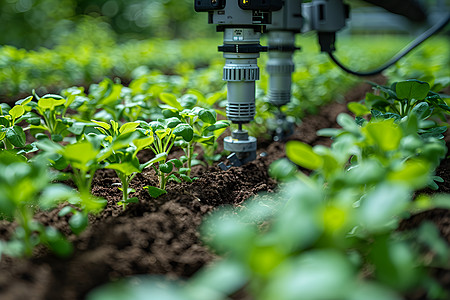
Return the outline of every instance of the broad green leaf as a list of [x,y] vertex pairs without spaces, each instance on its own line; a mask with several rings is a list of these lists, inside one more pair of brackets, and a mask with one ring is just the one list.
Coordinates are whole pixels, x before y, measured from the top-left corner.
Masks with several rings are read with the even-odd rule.
[[152,136],[150,136],[146,138],[137,139],[133,140],[133,144],[136,146],[136,150],[135,153],[136,153],[145,148],[149,146],[154,142],[154,137]]
[[389,151],[396,150],[400,143],[402,136],[402,131],[397,124],[394,123],[394,119],[381,120],[383,121],[373,122],[367,123],[365,127],[363,127],[363,132],[365,135],[369,144],[378,146],[382,151]]
[[231,124],[227,121],[219,120],[221,121],[218,121],[214,124],[207,127],[206,127],[204,131],[210,131],[212,132],[221,129],[225,129],[229,127],[230,125]]
[[349,102],[347,106],[350,111],[356,115],[354,116],[362,116],[366,115],[370,113],[370,110],[364,105],[360,103],[356,102]]
[[313,151],[312,147],[302,142],[296,141],[289,141],[286,145],[286,154],[289,159],[296,164],[305,168],[315,170],[321,167],[323,163],[322,157],[317,154]]
[[406,184],[412,188],[417,189],[425,187],[429,179],[430,168],[430,164],[424,160],[412,159],[405,162],[399,170],[396,170],[388,174],[388,180],[395,182],[402,183]]
[[131,175],[131,174],[140,172],[140,171],[135,165],[130,162],[124,162],[122,163],[117,163],[109,164],[104,168],[108,169],[112,169],[122,173],[126,175],[127,176]]
[[156,198],[162,195],[167,193],[167,191],[159,188],[158,187],[150,186],[145,186],[142,188],[146,189],[151,197]]
[[362,200],[358,212],[359,220],[367,230],[374,231],[385,230],[392,220],[406,209],[410,198],[410,190],[402,185],[384,184],[380,184]]
[[197,104],[198,100],[196,95],[190,94],[186,94],[182,96],[179,101],[180,105],[185,109],[191,109]]
[[21,126],[13,125],[15,126],[6,129],[6,137],[9,142],[16,147],[21,148],[25,146],[26,142],[26,136]]
[[25,112],[25,110],[23,106],[21,105],[15,105],[9,112],[9,113],[14,120],[18,118],[24,114]]
[[428,118],[431,114],[432,112],[428,103],[424,102],[422,102],[418,104],[412,109],[412,113],[416,114],[419,120],[420,119],[424,119]]
[[173,164],[171,162],[167,162],[167,163],[160,164],[159,166],[159,170],[164,173],[167,174],[171,172],[172,172],[173,168]]
[[166,118],[165,122],[168,128],[175,128],[177,125],[181,123],[181,120],[176,117],[172,117],[167,119]]
[[173,163],[176,168],[181,168],[183,164],[179,159],[172,159],[167,162]]
[[199,118],[205,123],[208,124],[212,124],[216,123],[216,119],[214,115],[211,111],[204,109],[205,110],[200,110],[199,114]]
[[173,133],[176,136],[181,136],[185,141],[190,142],[193,138],[193,134],[194,134],[193,130],[191,126],[187,124],[179,124],[174,128]]
[[355,280],[355,276],[352,265],[347,258],[337,250],[310,250],[287,261],[282,264],[271,273],[271,280],[267,284],[262,287],[261,296],[260,300],[306,300],[343,299],[347,299],[346,295],[350,292]]
[[421,100],[425,99],[428,94],[429,90],[430,92],[430,88],[429,83],[416,80],[409,80],[405,81],[397,82],[397,83],[395,87],[398,99],[406,99],[410,100],[412,99]]
[[66,101],[65,99],[61,99],[47,98],[42,97],[38,102],[38,107],[39,107],[45,110],[54,110],[56,106],[64,105]]
[[269,168],[269,175],[277,180],[284,180],[292,178],[292,177],[297,171],[297,167],[291,162],[287,159],[283,158],[285,159],[280,159],[272,163]]
[[139,123],[137,122],[130,122],[122,125],[119,130],[119,133],[124,135],[125,134],[135,131],[135,130],[139,125]]
[[161,101],[170,106],[175,108],[180,111],[184,110],[183,109],[182,105],[178,102],[176,96],[172,94],[168,93],[160,93],[159,96]]
[[86,141],[67,145],[60,153],[75,167],[84,170],[90,170],[90,163],[94,161],[96,157],[100,150],[95,150],[91,143]]

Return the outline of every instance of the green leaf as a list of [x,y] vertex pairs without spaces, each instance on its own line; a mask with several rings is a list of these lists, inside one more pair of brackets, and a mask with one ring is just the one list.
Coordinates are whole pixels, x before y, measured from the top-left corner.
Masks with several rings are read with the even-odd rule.
[[70,221],[68,222],[73,232],[77,235],[78,235],[85,230],[88,224],[88,216],[82,213],[78,212],[76,213],[74,213],[72,217],[68,220]]
[[181,120],[176,117],[172,117],[170,118],[165,120],[165,122],[168,128],[174,128],[179,124],[181,123]]
[[123,162],[121,163],[116,163],[110,164],[105,167],[107,169],[112,169],[120,172],[126,175],[127,176],[131,175],[131,174],[140,172],[140,171],[135,165],[130,162]]
[[168,93],[160,93],[159,96],[160,100],[166,104],[172,107],[178,109],[176,110],[182,111],[183,109],[182,105],[178,102],[176,96],[172,94]]
[[296,141],[289,141],[286,145],[286,154],[289,159],[296,164],[305,168],[315,170],[321,167],[323,163],[322,157],[317,154],[313,151],[312,147],[302,142]]
[[173,168],[173,164],[169,162],[165,163],[159,165],[159,170],[164,173],[167,174],[171,172],[172,172]]
[[135,130],[139,125],[139,123],[137,122],[129,122],[124,124],[120,127],[119,132],[120,134],[124,135],[131,132],[134,132]]
[[198,100],[196,95],[190,94],[184,94],[180,99],[180,105],[185,109],[191,109],[196,105]]
[[422,100],[426,98],[430,89],[429,83],[416,80],[406,80],[408,81],[397,82],[395,88],[397,95],[398,99],[405,99],[412,100],[410,99]]
[[395,217],[402,213],[407,206],[410,198],[410,190],[402,185],[384,184],[380,184],[371,192],[367,196],[367,197],[361,200],[361,204],[358,210],[359,221],[370,231],[377,231],[385,229],[393,219]]
[[356,123],[354,119],[349,115],[344,113],[342,113],[338,115],[336,120],[339,125],[346,130],[352,133],[358,134],[360,132],[360,128]]
[[277,180],[286,180],[293,177],[292,176],[297,173],[297,167],[291,162],[287,159],[279,159],[271,164],[269,168],[269,175]]
[[152,136],[148,136],[150,137],[139,139],[137,139],[133,140],[133,143],[136,147],[136,153],[145,148],[149,146],[154,142],[154,137]]
[[394,119],[381,120],[383,121],[373,122],[367,123],[365,127],[363,127],[363,132],[365,135],[369,144],[378,146],[382,151],[389,151],[396,150],[400,143],[402,136],[402,131],[397,124],[394,123]]
[[60,153],[75,167],[84,170],[88,170],[91,168],[90,163],[95,160],[96,157],[100,150],[95,150],[91,143],[87,142],[88,141],[84,141],[74,144],[70,144],[65,147]]
[[431,114],[432,112],[428,103],[424,102],[422,102],[418,104],[412,109],[412,113],[416,114],[418,118],[422,120],[428,118]]
[[6,137],[10,143],[16,147],[21,148],[25,146],[26,142],[26,136],[23,130],[20,126],[14,125],[15,126],[6,129]]
[[350,111],[356,115],[354,116],[362,116],[366,115],[370,113],[370,110],[364,105],[360,103],[356,102],[349,102],[347,106]]
[[194,134],[193,130],[191,126],[187,124],[178,124],[173,131],[173,134],[176,136],[181,136],[185,141],[190,142],[193,138],[193,134]]
[[64,105],[66,101],[65,99],[46,98],[44,98],[45,96],[38,100],[38,107],[39,107],[45,110],[54,110],[56,106]]
[[172,159],[167,162],[173,163],[176,168],[181,168],[183,164],[179,159]]
[[23,106],[21,105],[15,105],[9,112],[9,113],[14,120],[18,118],[24,114],[25,112],[25,110]]
[[162,195],[167,193],[167,191],[159,188],[158,187],[150,186],[144,186],[143,188],[147,190],[151,197],[156,198]]
[[230,125],[231,124],[227,121],[219,120],[221,121],[218,121],[214,124],[209,126],[204,130],[212,132],[220,129],[224,129],[229,127]]
[[68,241],[65,238],[59,231],[54,228],[50,227],[46,227],[44,233],[44,239],[49,248],[59,256],[63,257],[67,257],[72,254],[73,250],[72,244]]
[[189,183],[192,183],[192,179],[188,176],[184,174],[180,174],[180,178],[181,178],[185,181]]
[[143,166],[144,168],[149,166],[153,164],[158,162],[165,161],[167,158],[167,154],[166,152],[162,152],[162,153],[157,154],[154,158],[143,164]]
[[216,123],[216,119],[214,115],[211,111],[204,109],[199,111],[199,117],[204,123],[208,124],[212,124]]

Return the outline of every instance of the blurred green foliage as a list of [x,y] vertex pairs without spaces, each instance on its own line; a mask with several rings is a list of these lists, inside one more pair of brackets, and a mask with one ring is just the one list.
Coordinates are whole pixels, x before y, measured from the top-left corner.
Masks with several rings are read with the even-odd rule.
[[191,38],[213,32],[213,26],[200,26],[200,24],[207,24],[205,15],[194,13],[193,2],[189,0],[154,0],[150,1],[142,0],[42,0],[7,0],[0,2],[0,26],[2,33],[0,40],[1,45],[12,45],[19,48],[34,49],[42,46],[47,47],[52,47],[58,44],[62,37],[75,30],[80,22],[85,22],[86,16],[90,16],[89,20],[96,26],[108,27],[113,36],[117,35],[120,40],[131,39],[145,39],[151,37],[157,37],[170,39],[177,38]]

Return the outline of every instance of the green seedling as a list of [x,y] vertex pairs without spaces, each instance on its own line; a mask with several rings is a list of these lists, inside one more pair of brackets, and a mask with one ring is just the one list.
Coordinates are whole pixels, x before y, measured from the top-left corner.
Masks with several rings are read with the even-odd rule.
[[[183,161],[178,159],[167,161],[167,158],[176,141],[179,140],[189,143],[193,138],[194,133],[192,128],[189,124],[183,123],[176,117],[172,117],[164,120],[154,121],[149,123],[141,122],[141,127],[148,132],[147,133],[154,137],[154,142],[148,147],[155,153],[155,158],[149,162],[145,163],[146,167],[152,166],[159,179],[159,190],[154,193],[151,192],[156,190],[153,188],[147,188],[152,196],[156,196],[160,193],[165,190],[167,182],[172,179],[174,179],[177,174],[181,179],[190,181],[191,179],[186,174],[188,170],[181,168]],[[174,167],[179,170],[174,173]]]
[[102,138],[102,145],[103,149],[100,158],[106,162],[105,168],[114,170],[121,182],[122,200],[117,203],[122,206],[125,211],[127,204],[139,202],[137,197],[129,198],[129,192],[132,191],[129,186],[136,174],[141,173],[144,168],[155,163],[163,157],[153,159],[141,165],[136,154],[143,149],[151,147],[155,139],[152,133],[136,130],[140,124],[136,122],[132,122],[126,123],[119,127],[118,123],[111,119],[110,124],[92,120],[99,126],[95,128],[103,134],[98,136]]
[[7,151],[0,152],[0,216],[17,222],[17,227],[13,235],[9,241],[0,241],[0,255],[5,254],[12,256],[24,256],[28,257],[32,256],[33,250],[37,245],[42,244],[46,246],[59,255],[64,256],[70,255],[72,251],[72,246],[56,229],[42,224],[33,219],[38,207],[50,208],[55,207],[62,190],[66,196],[72,194],[71,190],[61,185],[54,184],[50,185],[52,177],[48,171],[46,164],[41,161],[27,162],[19,156]]
[[430,85],[426,82],[415,80],[408,80],[394,83],[391,87],[387,87],[374,84],[373,85],[378,94],[367,93],[364,104],[354,102],[348,105],[349,109],[358,117],[370,114],[375,118],[392,118],[398,121],[405,117],[415,114],[418,119],[419,130],[417,131],[420,135],[425,137],[432,136],[443,138],[442,132],[445,132],[448,126],[445,115],[450,114],[450,108],[439,94],[430,90]]
[[27,112],[28,108],[26,105],[32,100],[32,96],[22,100],[19,100],[19,104],[15,105],[14,107],[10,108],[5,105],[0,106],[0,144],[4,147],[0,147],[6,150],[10,150],[16,148],[22,148],[26,147],[26,136],[24,131],[22,127],[17,124],[23,120],[27,120]]
[[[64,137],[70,134],[69,128],[73,125],[73,121],[65,116],[68,109],[74,98],[64,98],[58,95],[49,94],[39,97],[33,90],[33,95],[37,102],[28,102],[28,106],[32,107],[37,113],[30,112],[29,117],[31,121],[29,128],[32,133],[38,138],[46,137],[41,133],[48,132],[50,135],[52,140],[56,142],[62,141]],[[77,129],[78,123],[73,130],[78,131],[82,131],[83,127]],[[40,115],[42,119],[37,121]]]
[[193,130],[193,138],[189,141],[181,141],[178,145],[184,150],[186,159],[187,176],[190,176],[192,164],[195,157],[194,149],[197,144],[201,145],[205,149],[206,157],[214,158],[213,154],[217,139],[231,124],[227,121],[217,121],[216,111],[212,109],[201,108],[196,106],[198,97],[194,95],[186,94],[178,101],[173,94],[161,93],[159,98],[170,107],[162,111],[165,118],[177,118],[182,122],[188,124]]
[[49,140],[43,140],[38,142],[38,147],[44,151],[44,155],[54,168],[59,169],[63,169],[70,165],[72,169],[71,177],[78,189],[78,196],[70,199],[69,203],[78,208],[77,210],[71,207],[63,209],[60,213],[61,216],[72,213],[69,223],[74,233],[79,234],[85,229],[88,223],[88,213],[98,213],[106,204],[106,200],[95,197],[91,194],[92,181],[97,170],[103,166],[101,158],[100,145],[100,141],[94,136],[86,136],[84,139],[64,147]]

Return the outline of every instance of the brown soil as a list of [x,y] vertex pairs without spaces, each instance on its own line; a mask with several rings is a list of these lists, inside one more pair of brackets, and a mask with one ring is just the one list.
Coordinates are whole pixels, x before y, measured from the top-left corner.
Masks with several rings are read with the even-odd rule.
[[[216,208],[228,204],[237,206],[250,197],[262,191],[272,191],[277,185],[269,176],[267,170],[271,162],[284,156],[284,143],[272,143],[267,141],[259,143],[265,147],[258,150],[258,154],[265,153],[256,160],[240,168],[234,167],[225,172],[215,167],[208,168],[198,167],[194,168],[195,175],[200,178],[190,184],[169,184],[167,194],[155,200],[141,187],[148,185],[156,185],[156,178],[151,170],[138,175],[132,182],[131,187],[138,191],[133,195],[139,197],[139,203],[129,205],[128,209],[124,211],[114,203],[120,200],[121,194],[113,184],[119,182],[114,172],[105,170],[98,171],[93,184],[93,194],[105,198],[108,202],[106,209],[96,216],[91,216],[89,228],[79,236],[75,236],[67,226],[67,217],[58,217],[58,209],[47,212],[41,212],[36,216],[40,222],[54,226],[66,234],[75,247],[73,255],[66,259],[58,258],[42,248],[38,248],[31,259],[19,259],[4,257],[0,263],[0,299],[7,300],[12,299],[63,300],[82,299],[93,288],[116,279],[139,274],[163,274],[172,278],[188,278],[200,268],[216,258],[202,243],[197,229],[204,216]],[[316,136],[316,131],[320,128],[337,127],[335,120],[338,114],[346,111],[346,105],[342,103],[332,103],[322,108],[318,115],[306,117],[290,138],[303,141],[312,145],[331,145],[331,140]],[[430,220],[438,225],[443,237],[450,242],[450,215],[448,210],[435,210],[414,216],[402,223],[403,229],[416,228],[423,220]],[[449,171],[450,163],[447,158],[436,172],[446,181],[440,187],[442,192],[449,192]],[[364,84],[350,92],[346,98],[349,102],[362,99],[370,87]],[[0,239],[8,239],[13,229],[6,221],[0,221]],[[447,278],[442,282],[448,286],[450,283],[448,270],[434,270],[440,278]],[[427,299],[418,297],[413,299]]]

